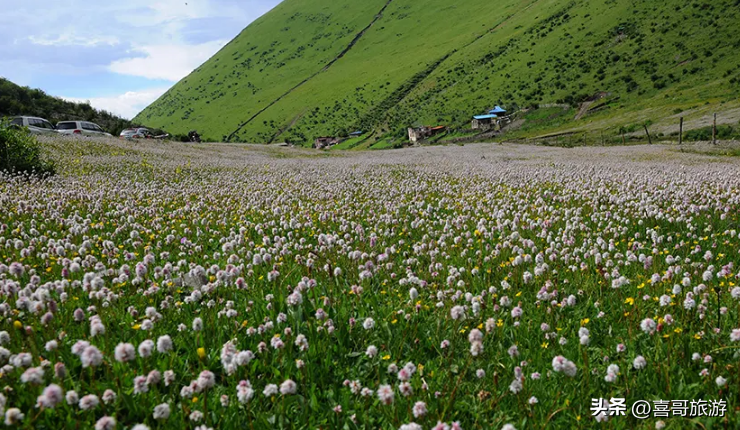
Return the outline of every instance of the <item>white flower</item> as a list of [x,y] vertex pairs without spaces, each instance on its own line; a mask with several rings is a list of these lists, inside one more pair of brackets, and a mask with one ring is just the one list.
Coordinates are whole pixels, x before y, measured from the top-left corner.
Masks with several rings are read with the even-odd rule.
[[76,391],[71,390],[66,392],[65,397],[66,401],[68,405],[74,405],[78,403],[79,401],[79,397]]
[[557,372],[562,372],[570,377],[574,377],[577,373],[577,369],[574,363],[562,356],[557,356],[552,360],[552,365],[553,369]]
[[58,347],[58,342],[55,340],[51,340],[45,344],[45,349],[48,353],[49,352],[56,350]]
[[114,355],[116,360],[123,363],[134,360],[136,357],[136,353],[135,349],[133,345],[129,343],[119,343],[115,348]]
[[117,394],[113,391],[110,389],[106,389],[102,397],[103,402],[107,405],[113,403],[117,398]]
[[427,408],[426,404],[422,401],[417,401],[414,405],[412,411],[415,418],[418,418],[423,416],[427,414]]
[[646,334],[651,334],[655,333],[657,326],[656,322],[652,319],[650,318],[646,318],[641,322],[640,326],[643,332],[648,333]]
[[263,395],[266,397],[270,397],[276,395],[278,392],[278,386],[275,384],[268,384],[263,391]]
[[370,345],[367,349],[366,351],[366,355],[370,358],[374,358],[378,353],[378,349],[374,345]]
[[173,344],[171,338],[167,335],[163,335],[158,338],[157,343],[157,351],[160,353],[166,353],[172,351],[173,347]]
[[288,395],[295,394],[297,389],[297,386],[295,382],[289,379],[283,382],[280,386],[280,393],[283,395]]
[[250,383],[248,380],[241,380],[237,387],[237,397],[238,401],[242,404],[246,404],[250,400],[253,398],[254,392]]
[[211,371],[205,370],[198,375],[197,382],[197,388],[198,392],[211,388],[215,385],[215,375]]
[[79,405],[80,409],[85,410],[89,410],[93,409],[99,405],[100,401],[96,395],[92,394],[87,395],[82,397],[79,401]]
[[155,406],[153,413],[153,418],[156,420],[166,420],[170,415],[170,408],[169,404],[165,403]]
[[92,367],[96,367],[103,363],[103,356],[101,352],[94,346],[87,346],[84,350],[80,356],[83,368]]
[[715,380],[716,385],[721,388],[722,387],[726,385],[727,381],[728,380],[722,377],[723,376],[718,376]]
[[371,317],[370,319],[369,317],[365,319],[363,323],[363,328],[367,330],[371,330],[375,326],[375,322]]
[[9,408],[5,413],[5,425],[8,426],[14,425],[21,422],[25,416],[18,408]]
[[516,394],[520,392],[523,388],[522,380],[518,378],[514,378],[516,379],[513,379],[509,387],[509,389],[512,393]]
[[470,347],[470,351],[472,356],[476,356],[480,355],[483,351],[483,346],[482,342],[473,342]]
[[468,335],[468,339],[470,343],[477,342],[481,342],[483,339],[483,334],[480,330],[476,329],[472,329]]
[[459,305],[455,305],[451,310],[451,316],[453,320],[455,320],[464,319],[465,315],[464,314],[464,307]]
[[64,399],[63,391],[60,386],[55,384],[51,384],[45,388],[42,393],[37,399],[37,406],[42,406],[46,408],[54,408],[57,404],[61,403]]
[[144,376],[136,376],[133,381],[134,385],[134,389],[133,393],[138,394],[145,393],[149,391],[149,388],[147,384],[147,378]]
[[670,296],[666,295],[662,295],[659,300],[659,302],[660,306],[664,307],[669,305],[671,302],[672,301]]
[[634,359],[633,363],[633,367],[638,370],[645,368],[647,364],[646,359],[642,356],[638,356]]
[[174,382],[175,378],[175,374],[172,370],[168,370],[164,372],[164,380],[165,386],[169,386],[170,385]]
[[44,369],[41,367],[35,367],[33,368],[29,368],[22,374],[20,379],[22,383],[28,383],[38,385],[43,382],[44,374]]
[[614,364],[610,364],[607,369],[607,373],[605,377],[605,381],[610,383],[615,382],[619,373],[619,369],[618,365]]
[[378,397],[381,402],[386,405],[389,405],[393,403],[394,395],[393,388],[389,385],[382,385],[378,388],[377,393]]
[[115,418],[108,416],[104,416],[97,421],[95,425],[95,430],[112,430],[116,427],[116,422]]
[[148,339],[146,340],[145,340],[139,345],[138,349],[139,355],[143,358],[145,358],[150,357],[154,348],[154,343],[152,340]]

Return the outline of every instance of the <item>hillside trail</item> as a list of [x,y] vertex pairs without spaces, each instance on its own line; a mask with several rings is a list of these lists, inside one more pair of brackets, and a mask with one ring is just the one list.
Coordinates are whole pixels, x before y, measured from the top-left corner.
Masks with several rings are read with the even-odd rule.
[[270,139],[267,143],[273,143],[280,136],[286,131],[292,127],[301,119],[302,119],[308,109],[306,107],[300,114],[296,115],[290,123],[284,127],[280,128]]
[[581,104],[579,111],[575,117],[575,121],[580,119],[588,112],[590,108],[595,102],[595,100],[591,100],[585,102]]
[[[236,130],[229,134],[226,140],[228,142],[244,127],[250,123],[260,115],[299,88],[317,76],[321,73],[325,72],[334,64],[348,53],[372,26],[383,16],[383,13],[394,0],[388,0],[369,24],[359,32],[355,36],[344,49],[321,69],[299,83],[271,102],[248,119],[239,125]],[[273,141],[291,126],[287,126],[284,130],[272,137]]]

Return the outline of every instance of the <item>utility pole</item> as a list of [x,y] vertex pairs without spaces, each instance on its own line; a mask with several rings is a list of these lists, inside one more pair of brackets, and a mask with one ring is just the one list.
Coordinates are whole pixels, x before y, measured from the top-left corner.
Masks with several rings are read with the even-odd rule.
[[651,146],[652,143],[652,140],[646,124],[644,124],[644,129],[648,138],[648,142]]

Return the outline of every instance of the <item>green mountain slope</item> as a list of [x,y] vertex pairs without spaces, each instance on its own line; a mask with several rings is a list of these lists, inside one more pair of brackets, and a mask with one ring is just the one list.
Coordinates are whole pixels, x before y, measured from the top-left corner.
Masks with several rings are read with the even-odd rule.
[[249,142],[289,141],[309,144],[316,136],[341,134],[359,129],[374,132],[378,136],[402,138],[408,125],[443,123],[460,129],[467,126],[471,117],[499,103],[511,108],[545,104],[568,104],[575,107],[601,93],[594,113],[562,116],[542,127],[554,130],[623,126],[648,120],[654,123],[673,121],[671,117],[685,111],[701,114],[710,110],[735,109],[740,91],[740,32],[740,0],[646,2],[634,0],[468,0],[464,2],[393,0],[349,1],[287,0],[252,24],[215,55],[142,112],[134,120],[180,134],[195,127],[210,139]]
[[0,78],[0,118],[21,115],[42,117],[54,123],[64,120],[80,120],[91,121],[99,125],[111,134],[118,135],[123,129],[131,126],[131,122],[104,110],[99,110],[92,107],[87,103],[80,103],[70,102],[57,97],[50,96],[40,89],[34,89],[20,86],[4,78]]

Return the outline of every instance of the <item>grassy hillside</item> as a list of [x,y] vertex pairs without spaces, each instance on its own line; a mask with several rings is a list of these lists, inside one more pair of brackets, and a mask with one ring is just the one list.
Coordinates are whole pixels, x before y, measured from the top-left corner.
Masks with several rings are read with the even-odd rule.
[[[687,126],[703,126],[708,112],[740,112],[740,59],[735,54],[740,46],[740,0],[643,2],[624,0],[503,0],[496,2],[473,0],[457,3],[446,1],[377,0],[353,1],[287,0],[251,25],[214,56],[141,113],[135,120],[178,133],[196,128],[212,139],[252,142],[289,141],[308,144],[315,136],[341,134],[358,129],[375,132],[379,145],[403,138],[407,125],[444,123],[454,128],[467,128],[471,116],[500,103],[510,108],[557,104],[573,106],[567,115],[556,114],[518,132],[526,134],[594,128],[613,131],[647,121],[668,127],[678,115],[687,116]],[[721,115],[720,122],[737,122],[737,114]],[[580,105],[597,94],[604,96],[589,106]]]
[[34,89],[19,86],[4,78],[0,78],[0,118],[21,115],[42,117],[54,123],[64,120],[82,120],[94,122],[110,133],[116,135],[122,130],[130,126],[131,122],[106,111],[95,109],[86,103],[77,103],[66,101],[60,98],[51,96],[39,89]]

